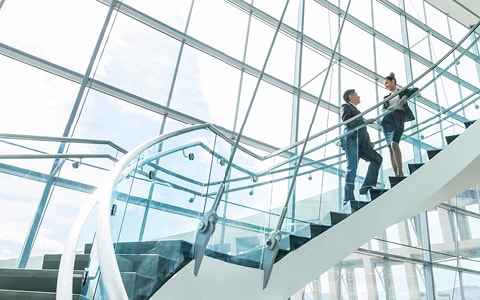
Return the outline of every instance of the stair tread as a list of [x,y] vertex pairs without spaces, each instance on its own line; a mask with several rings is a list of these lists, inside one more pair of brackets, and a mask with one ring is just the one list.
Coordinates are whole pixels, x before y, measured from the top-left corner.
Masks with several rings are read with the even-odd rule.
[[474,121],[470,121],[464,122],[465,128],[467,128],[473,124],[474,122],[475,124],[475,119]]
[[327,230],[332,227],[329,225],[313,223],[313,222],[308,224],[308,226],[305,226],[295,231],[295,234],[305,237],[313,238],[319,235]]
[[311,236],[312,238],[319,235],[324,232],[330,228],[331,228],[331,226],[322,224],[318,224],[310,223],[310,228]]
[[[4,289],[0,289],[0,299],[6,299],[37,300],[56,300],[56,292],[31,291],[19,290]],[[83,299],[79,294],[72,294],[72,300],[76,300]]]
[[346,213],[331,211],[321,220],[321,222],[319,223],[327,225],[332,225],[332,226],[340,222],[349,216],[351,214]]
[[[0,289],[16,290],[33,291],[54,292],[56,291],[56,287],[58,274],[58,270],[40,269],[0,269]],[[74,289],[74,293],[80,293],[80,284],[83,277],[83,271],[73,271]]]
[[460,135],[458,134],[454,135],[445,136],[445,138],[447,142],[447,144],[450,144]]
[[435,149],[431,150],[427,150],[427,155],[429,159],[429,160],[433,159],[433,157],[437,155],[441,150],[442,149]]
[[368,192],[372,201],[379,197],[381,195],[389,190],[390,189],[381,189],[373,188],[368,191]]
[[350,214],[351,214],[356,211],[368,204],[371,201],[365,201],[349,200],[342,208],[340,211],[341,213]]
[[293,234],[288,234],[288,235],[281,239],[281,248],[283,245],[284,249],[286,249],[292,251],[299,248],[300,246],[304,244],[310,240],[310,238],[297,235]]
[[406,176],[389,176],[389,178],[390,186],[393,187],[400,182],[406,178]]
[[410,163],[412,164],[408,164],[408,166],[410,174],[414,173],[417,170],[422,166],[425,164],[421,163]]
[[[27,277],[31,275],[29,274],[36,275],[42,274],[42,276],[47,277],[56,277],[58,274],[58,270],[52,269],[18,269],[4,268],[0,268],[0,277],[3,276],[8,276]],[[83,270],[74,270],[74,274],[83,274]]]
[[[43,269],[51,269],[58,270],[59,268],[60,263],[62,254],[45,254],[43,259],[42,268]],[[90,255],[88,254],[76,254],[74,264],[74,270],[84,270],[88,265],[90,259]]]

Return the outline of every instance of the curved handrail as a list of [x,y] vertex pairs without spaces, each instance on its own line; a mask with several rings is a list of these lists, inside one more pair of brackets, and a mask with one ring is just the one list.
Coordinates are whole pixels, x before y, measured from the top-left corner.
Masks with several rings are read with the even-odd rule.
[[[58,159],[69,160],[74,162],[78,159],[101,158],[111,160],[114,164],[119,159],[107,153],[97,154],[75,153],[58,153],[52,154],[16,143],[7,141],[8,140],[24,140],[46,142],[61,142],[73,144],[73,143],[80,144],[103,145],[109,146],[116,151],[124,154],[128,151],[109,140],[85,139],[77,138],[31,135],[19,134],[0,133],[0,142],[22,149],[30,151],[36,154],[21,154],[17,153],[9,154],[0,154],[0,159]],[[90,167],[102,169],[104,168],[83,162],[82,164]]]
[[126,150],[109,140],[84,139],[80,138],[58,137],[48,136],[30,135],[18,134],[0,133],[0,138],[8,139],[31,140],[41,141],[56,142],[82,143],[93,144],[102,144],[107,145],[118,151],[122,153],[127,153],[127,150]]
[[85,206],[84,205],[75,220],[69,234],[63,251],[61,257],[58,274],[56,290],[56,300],[72,300],[72,278],[74,267],[76,252],[76,248],[81,231],[87,219],[97,204],[98,193],[98,189],[92,196]]

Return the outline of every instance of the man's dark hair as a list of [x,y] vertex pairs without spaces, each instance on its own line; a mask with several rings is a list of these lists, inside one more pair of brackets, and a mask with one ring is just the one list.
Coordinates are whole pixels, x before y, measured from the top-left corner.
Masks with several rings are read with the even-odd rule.
[[351,94],[355,93],[355,89],[349,89],[345,91],[343,95],[343,98],[345,102],[350,102],[349,97]]

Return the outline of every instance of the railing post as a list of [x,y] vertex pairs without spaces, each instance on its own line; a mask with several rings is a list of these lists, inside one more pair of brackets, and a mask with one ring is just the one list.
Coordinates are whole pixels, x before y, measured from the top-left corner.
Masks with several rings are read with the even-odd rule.
[[262,261],[262,268],[264,271],[264,289],[268,283],[269,279],[278,250],[281,238],[280,230],[285,219],[288,208],[288,205],[292,196],[296,183],[296,178],[305,154],[305,151],[307,143],[310,139],[312,128],[318,111],[319,103],[323,93],[333,62],[334,57],[340,41],[340,37],[350,8],[351,0],[349,0],[342,23],[339,30],[335,46],[330,57],[329,67],[327,68],[327,72],[325,76],[319,97],[317,99],[317,103],[302,148],[300,155],[295,168],[293,178],[288,190],[288,194],[277,225],[276,230],[272,231],[267,240],[264,255],[264,261]]
[[225,171],[225,175],[216,197],[215,201],[210,211],[205,214],[200,223],[197,231],[194,250],[194,255],[195,263],[194,274],[197,275],[208,242],[215,229],[215,225],[218,218],[216,212],[225,189],[225,184],[230,173],[231,166],[246,124],[257,92],[260,84],[265,73],[266,67],[273,49],[274,44],[283,22],[284,17],[290,0],[286,0],[286,3],[279,21],[276,28],[275,33],[261,71],[249,105],[246,111],[245,117],[238,133],[238,135],[232,150],[228,164]]
[[264,272],[263,288],[265,289],[268,283],[276,256],[277,256],[282,236],[280,231],[276,230],[271,232],[266,242],[266,247],[264,253],[263,251],[263,256],[261,265]]
[[225,183],[221,183],[214,202],[211,209],[207,212],[204,215],[198,226],[195,240],[194,251],[194,258],[195,262],[194,269],[194,276],[198,275],[198,272],[207,246],[211,236],[215,230],[216,222],[217,224],[218,218],[216,212],[225,189]]

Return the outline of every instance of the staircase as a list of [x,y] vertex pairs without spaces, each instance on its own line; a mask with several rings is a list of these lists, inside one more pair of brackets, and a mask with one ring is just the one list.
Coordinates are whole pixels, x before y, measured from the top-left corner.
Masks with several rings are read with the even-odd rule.
[[[391,189],[370,189],[369,194],[371,201],[351,201],[338,212],[331,211],[320,223],[311,223],[290,234],[284,232],[268,285],[264,290],[262,285],[264,272],[258,259],[265,250],[261,247],[242,254],[230,255],[207,248],[198,276],[193,275],[193,244],[180,240],[120,243],[114,245],[121,276],[129,299],[286,299],[389,226],[435,206],[464,191],[480,182],[480,150],[477,146],[476,139],[480,133],[480,124],[470,122],[464,125],[468,128],[462,135],[447,136],[447,148],[427,151],[429,162],[409,165],[410,175],[405,177],[389,177]],[[60,255],[45,255],[42,269],[0,269],[0,299],[55,299],[55,293]],[[76,256],[73,278],[73,299],[88,299],[80,295],[84,284],[91,285],[97,281],[84,280],[95,278],[95,274],[84,274],[88,264],[91,245],[86,245],[84,253]]]
[[[392,188],[403,180],[407,178],[406,176],[389,176],[389,180],[391,188]],[[387,189],[371,189],[369,191],[371,200],[373,200],[382,194],[389,190]],[[408,168],[410,175],[412,174],[417,170],[425,164],[423,163],[408,163]],[[436,149],[432,150],[427,150],[427,156],[429,160],[432,160],[436,155],[440,153],[442,149]],[[445,139],[448,145],[452,143],[460,134],[452,135],[445,136]],[[475,121],[464,122],[465,130],[471,125],[475,123]]]
[[[339,211],[332,211],[319,223],[311,223],[298,229],[292,233],[283,233],[278,252],[268,285],[264,290],[262,285],[264,274],[258,257],[262,257],[263,246],[241,254],[230,255],[207,248],[198,276],[194,276],[193,244],[180,240],[118,243],[114,245],[119,269],[129,299],[273,299],[286,299],[389,226],[435,206],[464,191],[480,182],[480,151],[475,141],[480,133],[480,123],[469,122],[464,125],[468,129],[461,135],[447,136],[447,148],[426,151],[429,161],[424,163],[409,164],[410,175],[403,177],[390,177],[390,189],[371,189],[369,193],[370,201],[351,201]],[[42,269],[0,269],[0,299],[57,299],[55,294],[60,255],[44,255]],[[86,245],[84,253],[76,255],[73,277],[73,299],[90,299],[79,294],[97,283],[98,275],[86,273],[92,245]]]
[[391,188],[370,190],[371,202],[354,201],[350,203],[339,212],[330,212],[320,224],[313,223],[291,234],[284,235],[268,285],[264,290],[262,286],[264,271],[258,268],[261,262],[249,259],[253,251],[246,254],[232,256],[208,250],[201,266],[198,276],[194,276],[194,262],[189,263],[161,286],[161,287],[150,299],[286,299],[372,238],[381,233],[384,229],[405,219],[414,216],[439,204],[459,194],[480,182],[480,150],[477,146],[476,139],[480,133],[480,125],[468,123],[466,132],[454,138],[448,137],[448,146],[440,151],[436,151],[427,163],[411,164],[409,177],[391,178]]
[[[331,212],[331,224],[311,224],[311,237],[298,243],[290,244],[290,249],[285,249],[275,263],[268,286],[262,290],[263,271],[234,264],[226,264],[219,260],[208,257],[204,258],[198,277],[193,277],[193,262],[181,270],[159,290],[150,299],[273,299],[286,299],[348,255],[389,226],[438,205],[480,182],[480,150],[477,144],[477,139],[480,134],[480,124],[467,123],[468,130],[461,135],[454,138],[448,137],[449,145],[431,157],[427,163],[414,165],[409,176],[391,181],[392,189],[380,190],[370,190],[370,195],[374,201],[365,203],[352,203],[341,212]],[[317,226],[323,226],[320,230]],[[354,213],[349,214],[348,210]]]
[[[42,269],[0,269],[0,300],[56,300],[56,294],[58,271],[61,255],[53,254],[46,254],[43,259]],[[77,254],[75,261],[73,279],[73,295],[72,299],[76,300],[86,299],[80,296],[82,286],[82,282],[84,275],[84,270],[88,265],[90,254]]]

